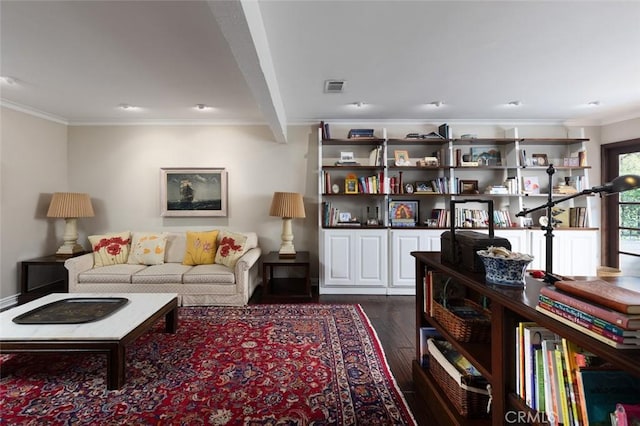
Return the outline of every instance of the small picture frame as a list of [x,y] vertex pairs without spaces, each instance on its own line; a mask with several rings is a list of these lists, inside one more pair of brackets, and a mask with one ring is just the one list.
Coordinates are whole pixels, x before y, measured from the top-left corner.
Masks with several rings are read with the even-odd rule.
[[424,193],[433,192],[432,188],[430,183],[426,181],[416,181],[415,184],[415,192],[418,193]]
[[354,153],[352,152],[340,152],[340,161],[341,163],[350,162],[354,162],[355,160]]
[[462,194],[475,194],[479,193],[479,189],[478,182],[477,180],[460,180],[459,187],[459,193]]
[[340,212],[339,215],[339,222],[350,222],[351,220],[351,213],[349,212]]
[[356,176],[352,174],[349,174],[345,179],[345,193],[348,194],[357,194],[358,192],[358,181]]
[[547,154],[532,154],[532,161],[533,165],[545,167],[548,166],[548,161]]
[[395,150],[394,152],[395,164],[397,166],[406,166],[410,164],[408,151],[406,150]]

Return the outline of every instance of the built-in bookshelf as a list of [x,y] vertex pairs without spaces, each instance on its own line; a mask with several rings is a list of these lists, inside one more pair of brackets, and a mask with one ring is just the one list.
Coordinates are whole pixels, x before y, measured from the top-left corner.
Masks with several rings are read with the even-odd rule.
[[[488,232],[488,221],[493,221],[497,234],[509,239],[514,250],[534,255],[533,268],[544,269],[545,249],[543,233],[540,228],[544,210],[518,218],[517,212],[544,204],[549,196],[558,198],[576,190],[577,182],[587,187],[590,167],[586,158],[586,138],[581,130],[566,129],[534,138],[514,128],[479,137],[465,133],[456,136],[448,126],[426,126],[414,135],[399,129],[375,128],[349,139],[351,127],[323,124],[318,131],[318,219],[320,251],[320,292],[324,294],[415,294],[415,272],[410,252],[416,250],[440,251],[440,236],[453,222],[455,228]],[[583,220],[570,222],[584,226],[565,227],[566,221],[554,231],[555,272],[570,275],[594,275],[597,265],[597,230],[590,222],[590,197],[581,197],[557,207],[564,210],[583,208]],[[558,164],[549,183],[547,163]],[[489,218],[486,199],[494,203],[494,216]],[[533,189],[525,187],[525,180],[536,183]]]

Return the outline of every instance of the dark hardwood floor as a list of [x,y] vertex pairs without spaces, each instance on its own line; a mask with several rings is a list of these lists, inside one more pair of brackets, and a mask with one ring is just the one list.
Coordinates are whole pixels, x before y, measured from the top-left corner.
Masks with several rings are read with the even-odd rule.
[[[346,303],[359,304],[365,312],[375,330],[384,350],[387,361],[399,387],[413,413],[418,425],[433,425],[437,423],[424,404],[416,399],[412,379],[412,362],[415,357],[415,296],[379,296],[357,295],[323,295],[314,297],[313,302],[324,303]],[[260,288],[258,288],[250,303],[260,303]]]

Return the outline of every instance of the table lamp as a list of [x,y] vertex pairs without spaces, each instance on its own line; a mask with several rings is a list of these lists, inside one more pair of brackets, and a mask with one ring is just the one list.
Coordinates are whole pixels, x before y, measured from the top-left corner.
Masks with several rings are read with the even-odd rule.
[[83,247],[77,243],[78,236],[77,227],[77,218],[82,217],[94,217],[94,212],[89,195],[85,193],[71,193],[57,192],[54,193],[47,213],[47,217],[54,217],[65,218],[65,229],[63,237],[64,241],[56,253],[58,255],[72,255],[84,251]]
[[305,218],[305,210],[302,195],[298,193],[286,192],[275,192],[272,201],[270,209],[270,216],[283,217],[282,233],[281,238],[282,240],[279,252],[279,258],[295,258],[296,254],[293,242],[292,223],[292,218]]
[[547,203],[531,209],[524,209],[515,215],[520,217],[542,209],[546,209],[546,224],[541,228],[545,231],[545,275],[544,282],[549,283],[553,283],[561,278],[553,274],[552,262],[553,258],[553,234],[552,207],[560,203],[580,196],[601,193],[612,194],[635,189],[640,187],[640,176],[636,175],[624,175],[616,177],[610,182],[581,191],[559,199],[552,199],[552,184],[555,171],[553,164],[550,164],[546,172],[549,177],[549,190]]

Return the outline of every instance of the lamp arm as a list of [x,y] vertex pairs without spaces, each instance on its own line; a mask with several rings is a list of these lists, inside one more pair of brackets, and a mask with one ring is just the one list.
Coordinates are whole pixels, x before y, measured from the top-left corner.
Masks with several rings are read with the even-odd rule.
[[516,214],[517,217],[522,217],[530,213],[540,210],[552,207],[558,204],[577,197],[585,195],[589,195],[595,192],[593,188],[589,189],[586,189],[580,192],[575,193],[558,199],[555,199],[539,206],[529,209],[524,209]]

